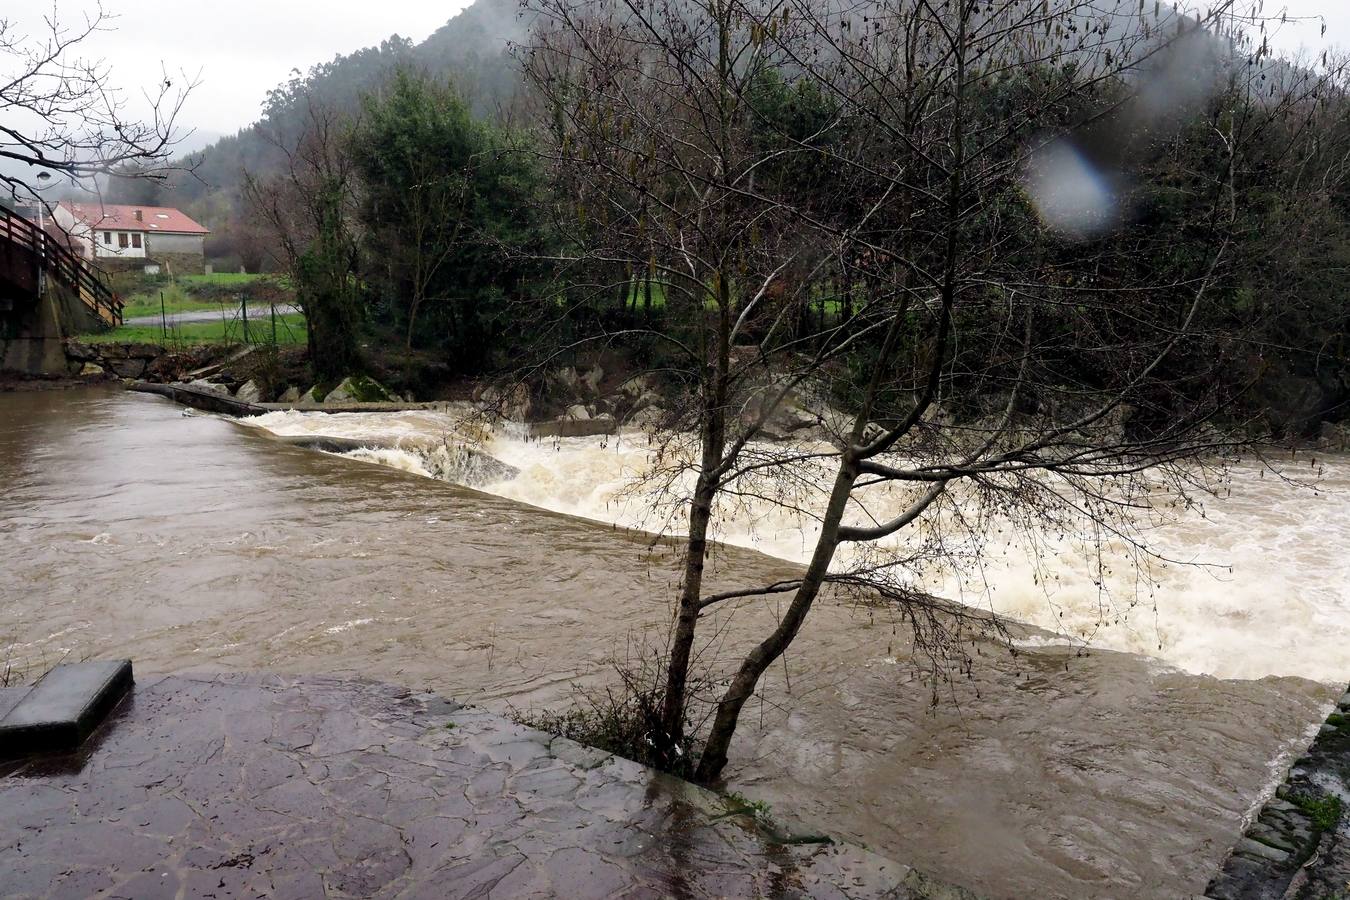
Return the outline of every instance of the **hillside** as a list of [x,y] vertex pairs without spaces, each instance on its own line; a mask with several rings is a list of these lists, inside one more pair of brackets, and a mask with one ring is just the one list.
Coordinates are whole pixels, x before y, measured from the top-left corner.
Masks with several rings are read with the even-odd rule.
[[257,122],[180,159],[182,170],[163,185],[114,179],[108,190],[111,199],[179,206],[213,229],[214,235],[208,254],[234,264],[229,229],[244,171],[268,171],[284,162],[275,142],[293,133],[305,116],[308,105],[315,102],[342,111],[355,111],[362,95],[376,89],[395,68],[411,66],[439,76],[453,77],[480,115],[491,114],[514,89],[516,82],[507,52],[508,43],[525,34],[518,16],[519,6],[510,0],[478,0],[419,44],[394,35],[376,46],[339,56],[277,86],[267,96],[262,117]]

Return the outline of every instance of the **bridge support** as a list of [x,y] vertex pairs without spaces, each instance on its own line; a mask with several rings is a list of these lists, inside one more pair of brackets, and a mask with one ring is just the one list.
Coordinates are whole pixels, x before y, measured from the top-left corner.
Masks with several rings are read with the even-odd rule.
[[71,290],[51,279],[47,279],[42,293],[36,297],[10,299],[0,298],[0,371],[13,372],[30,375],[70,375],[70,366],[64,351],[63,338],[79,329],[90,325],[84,306]]
[[62,341],[70,318],[62,314],[69,305],[68,292],[49,280],[41,295],[26,301],[11,301],[11,309],[4,310],[4,302],[0,300],[0,371],[15,372],[26,375],[70,375],[70,367]]

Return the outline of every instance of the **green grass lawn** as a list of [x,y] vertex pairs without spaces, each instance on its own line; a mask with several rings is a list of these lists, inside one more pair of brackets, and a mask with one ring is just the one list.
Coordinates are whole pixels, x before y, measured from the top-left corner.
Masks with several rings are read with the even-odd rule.
[[178,276],[179,280],[190,285],[198,284],[236,285],[249,283],[269,276],[261,274],[253,274],[222,272],[218,273],[195,275],[186,275]]
[[162,310],[170,314],[178,312],[218,309],[220,304],[216,302],[196,299],[170,286],[165,289],[163,306],[158,292],[134,295],[124,299],[123,318],[129,318],[152,315],[159,316]]
[[180,276],[176,281],[141,290],[124,297],[124,318],[159,316],[161,312],[168,313],[222,309],[222,301],[226,310],[232,312],[238,309],[238,301],[232,297],[223,300],[220,291],[201,290],[215,285],[240,286],[273,277],[264,275],[247,275],[236,273],[218,273],[210,275],[194,275]]
[[[638,309],[644,308],[646,300],[646,287],[645,282],[635,281],[629,291],[627,303],[631,306],[635,304]],[[651,305],[653,309],[660,309],[666,306],[666,287],[664,283],[654,280],[651,287],[652,296]]]
[[[205,344],[231,344],[244,342],[241,324],[235,320],[170,325],[166,336],[159,325],[143,326],[122,326],[112,330],[80,336],[82,340],[92,343],[148,343],[176,347]],[[303,345],[307,339],[305,317],[299,314],[277,316],[277,330],[276,341],[278,345]],[[271,343],[271,317],[263,317],[249,322],[249,343]]]

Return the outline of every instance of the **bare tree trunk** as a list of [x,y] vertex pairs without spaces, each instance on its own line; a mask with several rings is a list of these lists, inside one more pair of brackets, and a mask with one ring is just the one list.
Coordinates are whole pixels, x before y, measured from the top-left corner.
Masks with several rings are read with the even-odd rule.
[[685,551],[685,570],[667,672],[662,718],[668,750],[684,740],[683,727],[687,701],[689,668],[701,606],[702,590],[707,552],[707,538],[713,504],[719,488],[716,472],[725,442],[725,411],[719,401],[720,391],[710,391],[711,402],[706,407],[700,475],[691,501],[689,527]]
[[405,343],[405,350],[412,351],[412,346],[416,317],[423,298],[420,291],[415,292],[410,304],[408,312],[408,319]]
[[707,546],[707,533],[715,490],[706,475],[701,475],[691,504],[689,532],[687,539],[684,577],[668,666],[662,718],[666,741],[672,746],[682,741],[689,669],[699,613]]
[[715,719],[699,761],[694,780],[706,784],[718,778],[726,765],[728,750],[736,729],[740,713],[764,673],[783,653],[795,638],[803,624],[826,577],[838,543],[839,528],[857,476],[856,464],[847,457],[838,471],[822,526],[822,532],[805,575],[778,627],[746,656],[719,704]]
[[703,578],[707,552],[707,534],[714,501],[720,489],[721,467],[726,446],[726,412],[727,380],[730,358],[729,281],[719,272],[716,278],[719,318],[716,340],[714,369],[704,389],[703,430],[701,436],[701,462],[698,481],[691,503],[689,536],[687,541],[685,574],[667,673],[666,693],[663,702],[663,728],[672,748],[683,740],[683,725],[687,702],[689,665],[701,608]]

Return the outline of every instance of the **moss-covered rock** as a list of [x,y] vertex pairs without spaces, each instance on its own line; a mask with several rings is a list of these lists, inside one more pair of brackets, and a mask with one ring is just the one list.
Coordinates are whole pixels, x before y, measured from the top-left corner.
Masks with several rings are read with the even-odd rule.
[[358,402],[390,402],[396,400],[383,386],[368,376],[359,375],[346,378],[324,397],[323,402],[327,404]]

